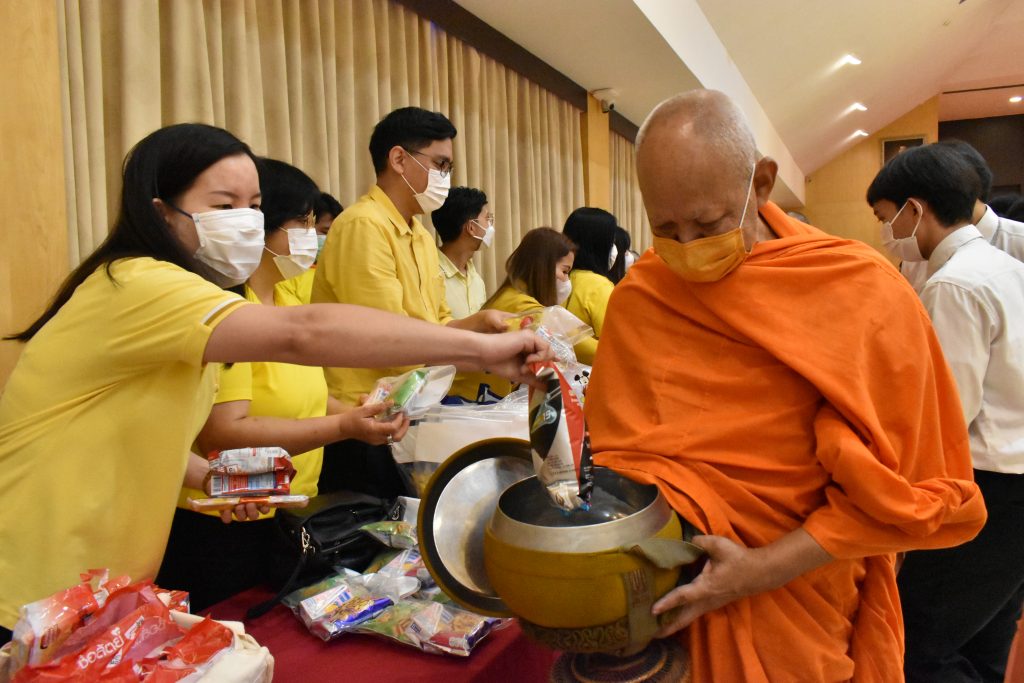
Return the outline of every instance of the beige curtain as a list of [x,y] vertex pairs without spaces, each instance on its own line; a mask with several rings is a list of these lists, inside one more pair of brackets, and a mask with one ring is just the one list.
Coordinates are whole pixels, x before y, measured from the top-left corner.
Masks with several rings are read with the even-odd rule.
[[630,140],[612,131],[610,137],[610,164],[612,212],[618,217],[619,224],[631,234],[633,250],[642,253],[651,246],[651,235],[650,227],[639,189],[636,173],[635,146]]
[[374,181],[367,145],[374,124],[390,110],[410,104],[444,112],[456,124],[454,184],[475,186],[487,192],[497,222],[495,246],[479,255],[479,266],[491,291],[504,276],[503,262],[527,230],[542,225],[560,226],[566,215],[583,201],[580,111],[390,0],[57,0],[64,85],[64,115],[71,261],[74,266],[102,241],[117,211],[121,161],[131,145],[156,128],[176,122],[197,121],[225,127],[249,143],[256,153],[295,163],[347,206],[356,200]]

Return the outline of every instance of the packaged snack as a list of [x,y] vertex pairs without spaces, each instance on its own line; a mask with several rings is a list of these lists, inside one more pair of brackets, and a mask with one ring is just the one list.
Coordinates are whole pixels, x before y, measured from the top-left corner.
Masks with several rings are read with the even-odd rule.
[[435,582],[426,568],[418,548],[410,548],[403,551],[377,572],[383,576],[392,577],[406,576],[417,578],[424,587],[433,586]]
[[477,643],[490,632],[499,619],[486,617],[451,606],[433,602],[427,603],[415,613],[406,629],[406,634],[421,649],[428,652],[443,653],[461,656],[468,656]]
[[415,525],[406,521],[383,521],[367,524],[359,528],[385,545],[392,548],[405,549],[411,548],[417,545]]
[[582,407],[563,375],[552,361],[533,365],[534,372],[545,382],[545,389],[530,388],[530,408],[529,413],[530,437],[534,466],[539,480],[546,488],[552,501],[561,509],[570,510],[587,507],[593,487],[592,459],[588,433]]
[[23,606],[12,634],[12,659],[16,666],[43,664],[51,659],[73,632],[104,605],[110,594],[129,584],[130,578],[123,576],[110,580],[108,570],[91,570],[80,575],[81,583],[43,599]]
[[346,584],[337,587],[325,593],[303,601],[300,605],[300,615],[311,632],[326,641],[331,639],[351,629],[355,626],[371,618],[393,603],[388,597],[372,597],[366,589],[356,585]]
[[210,452],[208,458],[210,469],[221,474],[255,474],[278,471],[290,471],[293,475],[294,471],[290,455],[285,449],[278,447],[250,447]]
[[577,359],[573,347],[580,342],[593,336],[593,329],[562,306],[554,306],[546,308],[531,310],[507,320],[510,329],[531,329],[541,338],[548,342],[557,361],[563,363],[575,363]]
[[416,368],[397,377],[379,378],[366,403],[380,403],[390,399],[394,403],[389,409],[380,415],[377,419],[386,420],[401,412],[406,414],[410,419],[417,419],[442,400],[449,390],[456,373],[456,367],[452,365]]
[[189,508],[195,511],[217,511],[233,509],[236,505],[251,503],[258,505],[264,505],[271,508],[303,508],[309,503],[309,497],[305,495],[273,495],[271,496],[228,496],[198,499],[188,498]]
[[360,575],[351,569],[341,568],[337,573],[327,577],[318,582],[296,590],[284,597],[281,602],[298,615],[299,611],[299,605],[305,600],[326,592],[338,586],[347,584],[349,580]]
[[291,474],[286,471],[278,471],[255,474],[247,474],[231,475],[212,472],[210,478],[210,492],[213,497],[233,496],[287,495],[290,491]]

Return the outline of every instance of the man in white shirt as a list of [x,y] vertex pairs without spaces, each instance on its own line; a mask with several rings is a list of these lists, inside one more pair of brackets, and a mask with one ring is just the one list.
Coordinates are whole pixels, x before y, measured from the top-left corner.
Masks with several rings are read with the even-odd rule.
[[[937,143],[954,151],[973,168],[978,177],[979,183],[978,195],[975,199],[971,221],[982,235],[989,243],[1020,261],[1024,261],[1024,223],[999,216],[987,203],[991,190],[993,175],[982,155],[971,144],[958,140],[950,140]],[[923,261],[917,262],[904,260],[900,266],[901,273],[908,279],[916,291],[920,294],[928,278],[927,263]]]
[[990,517],[976,539],[952,549],[909,553],[898,577],[906,630],[905,672],[909,681],[1003,681],[1007,659],[1024,598],[1024,542],[1019,535],[1024,516],[1024,263],[992,245],[971,221],[975,199],[980,193],[978,174],[957,150],[948,145],[934,144],[905,151],[886,164],[869,187],[866,198],[883,225],[883,234],[905,260],[924,264],[928,278],[920,294],[957,383],[969,435],[976,480],[983,494]]

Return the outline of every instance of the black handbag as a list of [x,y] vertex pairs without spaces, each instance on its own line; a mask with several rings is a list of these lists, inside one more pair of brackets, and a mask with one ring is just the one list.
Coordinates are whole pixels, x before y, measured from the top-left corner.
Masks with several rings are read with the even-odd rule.
[[382,547],[380,543],[359,529],[364,525],[373,522],[401,518],[402,509],[399,503],[366,494],[348,491],[337,491],[312,498],[305,508],[279,509],[275,515],[280,533],[280,550],[276,559],[280,567],[279,576],[287,576],[275,597],[248,610],[245,618],[252,619],[265,614],[290,592],[319,580],[333,572],[335,566],[343,566],[359,572],[365,569]]

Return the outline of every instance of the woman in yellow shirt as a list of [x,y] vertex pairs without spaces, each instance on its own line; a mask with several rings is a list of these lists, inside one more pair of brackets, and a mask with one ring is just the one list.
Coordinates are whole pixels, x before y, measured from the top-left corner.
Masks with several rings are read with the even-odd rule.
[[[329,395],[322,368],[274,362],[235,363],[221,369],[215,403],[197,441],[202,452],[257,446],[281,446],[292,455],[296,473],[291,482],[291,494],[315,496],[326,443],[352,438],[379,445],[403,437],[408,422],[401,415],[384,422],[373,418],[384,409],[383,405],[348,408]],[[271,579],[275,524],[268,516],[242,524],[224,525],[217,515],[189,511],[186,500],[205,496],[202,492],[187,487],[182,490],[157,583],[190,591],[193,610],[199,611],[234,594]],[[258,163],[265,246],[259,265],[239,292],[248,302],[270,306],[295,306],[307,303],[313,273],[309,269],[317,253],[317,235],[314,227],[315,207],[321,191],[303,171],[282,161],[263,158]]]
[[4,493],[0,524],[0,641],[15,623],[20,606],[78,582],[81,571],[100,566],[139,580],[154,577],[160,564],[179,492],[189,461],[189,450],[212,408],[217,363],[272,361],[320,366],[369,366],[454,363],[465,369],[487,370],[529,382],[524,360],[551,353],[531,334],[484,335],[354,306],[258,306],[223,288],[244,283],[260,263],[264,239],[257,169],[250,148],[225,130],[200,124],[178,124],[152,133],[135,146],[124,163],[120,211],[107,239],[71,273],[41,317],[12,338],[27,343],[0,397],[0,488]]
[[596,354],[609,297],[614,287],[609,273],[618,256],[614,241],[617,225],[616,217],[600,208],[581,207],[571,213],[563,228],[563,233],[577,244],[578,248],[573,270],[571,274],[572,292],[565,307],[593,329],[595,335],[575,346],[578,361],[592,366]]
[[[570,279],[576,249],[576,245],[563,234],[548,227],[540,227],[529,231],[506,261],[506,279],[484,306],[517,315],[528,311],[563,304],[570,295],[572,285]],[[497,378],[490,382],[492,392],[503,397],[512,391],[513,383]]]

